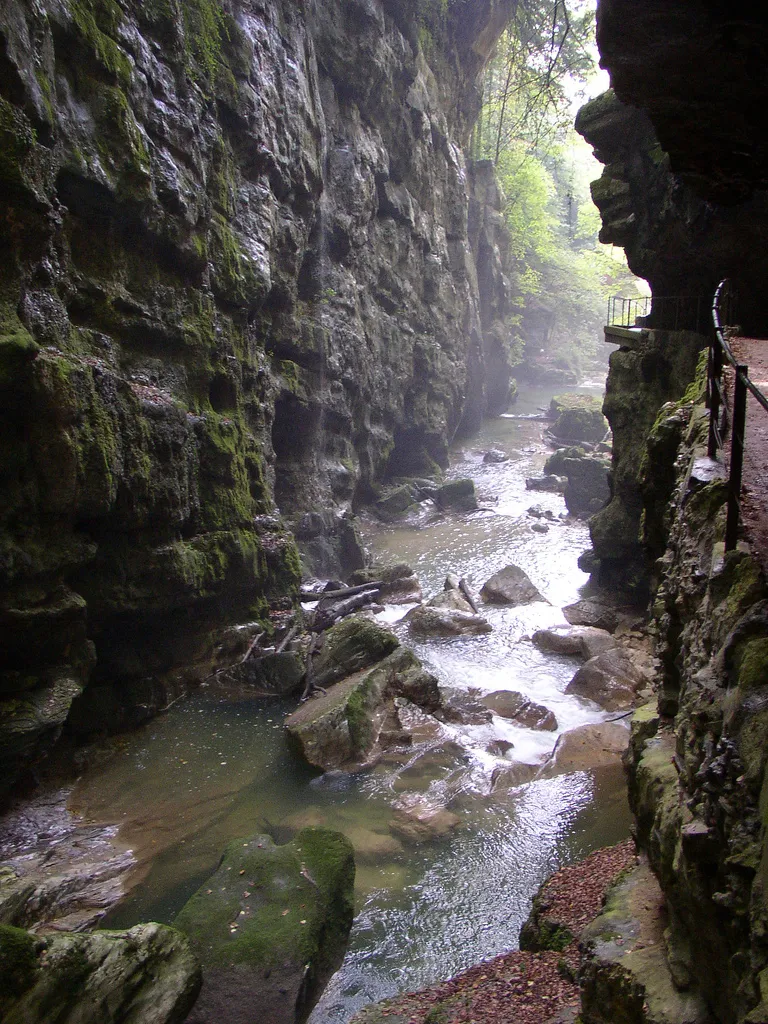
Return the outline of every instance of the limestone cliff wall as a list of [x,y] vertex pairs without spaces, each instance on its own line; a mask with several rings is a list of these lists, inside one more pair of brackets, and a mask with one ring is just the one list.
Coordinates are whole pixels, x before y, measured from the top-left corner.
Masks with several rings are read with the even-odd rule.
[[505,22],[511,3],[485,0],[469,5],[391,0],[54,0],[4,3],[0,4],[0,649],[0,739],[4,785],[65,723],[83,732],[133,723],[245,644],[294,594],[300,571],[294,533],[312,569],[340,571],[359,566],[361,555],[349,514],[388,475],[444,464],[452,436],[504,402],[505,239],[497,191],[487,166],[468,166],[461,150],[476,112],[475,78]]
[[[760,559],[742,542],[738,551],[723,555],[725,487],[722,470],[705,458],[707,415],[703,405],[703,361],[694,380],[691,371],[696,345],[661,332],[664,294],[708,298],[719,278],[731,276],[742,293],[738,318],[748,331],[764,331],[768,318],[764,292],[767,215],[763,151],[768,137],[756,112],[764,107],[764,77],[754,71],[764,55],[765,15],[720,4],[599,0],[598,41],[615,90],[582,110],[579,124],[607,167],[592,192],[603,217],[603,239],[625,246],[632,270],[650,280],[655,298],[646,341],[613,354],[605,410],[619,427],[614,452],[614,502],[593,524],[593,535],[608,559],[622,551],[643,555],[653,596],[651,624],[656,636],[658,713],[645,709],[636,716],[628,765],[638,840],[661,884],[669,917],[664,948],[674,983],[681,991],[700,991],[716,1024],[757,1024],[768,1019],[768,834],[765,810],[768,790],[768,590]],[[674,367],[656,387],[648,380],[644,358]],[[645,1006],[638,1019],[651,1022]]]
[[650,489],[656,477],[671,474],[677,479],[666,513],[668,547],[659,567],[659,582],[653,605],[652,627],[656,635],[658,715],[644,708],[635,721],[629,760],[630,800],[637,824],[637,838],[661,884],[668,915],[665,950],[673,981],[681,991],[699,990],[718,1024],[766,1021],[768,986],[768,831],[764,808],[768,782],[768,587],[758,560],[746,549],[723,555],[726,486],[705,457],[707,421],[700,390],[698,398],[666,407],[650,435],[643,476]]

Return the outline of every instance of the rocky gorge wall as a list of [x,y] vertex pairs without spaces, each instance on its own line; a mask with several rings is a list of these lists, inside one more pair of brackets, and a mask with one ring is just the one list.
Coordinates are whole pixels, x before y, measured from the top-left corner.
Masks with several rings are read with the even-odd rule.
[[[766,702],[768,698],[768,591],[760,554],[743,539],[736,552],[723,553],[726,490],[723,465],[706,459],[705,363],[696,354],[707,341],[708,325],[687,321],[685,332],[665,330],[666,296],[692,297],[708,309],[717,281],[730,275],[740,292],[737,318],[747,333],[764,334],[768,311],[763,291],[767,221],[763,153],[767,137],[756,115],[764,99],[764,80],[753,73],[764,49],[765,15],[703,3],[638,3],[633,0],[601,0],[598,9],[598,43],[615,89],[581,110],[578,125],[607,167],[592,192],[603,219],[602,239],[624,246],[631,269],[651,282],[654,304],[641,332],[612,355],[604,409],[614,429],[613,498],[590,524],[601,570],[617,570],[623,557],[642,576],[652,596],[651,619],[657,658],[657,709],[637,713],[627,768],[638,842],[661,886],[667,925],[663,940],[668,971],[677,993],[691,994],[691,1021],[726,1023],[768,1021],[766,864],[768,859]],[[627,962],[594,975],[617,1000],[614,1006],[585,999],[584,1021],[677,1019],[654,1015]]]
[[510,13],[508,0],[451,7],[434,0],[414,4],[391,0],[189,0],[59,0],[0,4],[0,475],[0,741],[3,791],[64,727],[78,735],[134,724],[240,651],[292,603],[301,571],[296,539],[310,572],[347,572],[363,564],[351,514],[389,475],[426,473],[445,463],[450,438],[505,405],[511,379],[504,352],[506,235],[491,167],[467,162],[462,153],[478,105],[473,83]]

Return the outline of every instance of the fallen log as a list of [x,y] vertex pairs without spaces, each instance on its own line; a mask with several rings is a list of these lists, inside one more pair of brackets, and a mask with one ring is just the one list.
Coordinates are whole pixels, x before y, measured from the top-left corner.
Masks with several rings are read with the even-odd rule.
[[339,619],[346,617],[359,609],[374,603],[379,594],[378,590],[368,589],[342,600],[321,600],[314,612],[311,629],[315,633],[321,633],[328,629]]
[[380,590],[384,585],[384,581],[373,581],[371,582],[326,592],[316,592],[300,591],[300,600],[305,601],[322,601],[327,599],[333,601],[359,594],[368,590]]

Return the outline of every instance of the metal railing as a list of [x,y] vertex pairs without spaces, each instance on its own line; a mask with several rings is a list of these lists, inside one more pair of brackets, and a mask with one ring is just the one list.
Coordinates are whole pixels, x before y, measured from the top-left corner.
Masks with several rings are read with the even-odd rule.
[[707,329],[707,304],[700,296],[653,296],[630,298],[615,296],[609,299],[608,304],[607,326],[613,326],[626,328],[639,327],[661,330],[688,330],[696,332],[702,332]]
[[[747,365],[737,363],[727,339],[736,332],[732,327],[736,296],[727,278],[718,285],[712,305],[713,330],[709,350],[707,389],[707,405],[710,415],[708,442],[708,456],[714,459],[722,448],[729,429],[731,433],[731,447],[725,543],[725,551],[736,549],[741,510],[740,501],[746,434],[747,391],[751,393],[762,408],[768,413],[768,399],[749,378]],[[727,392],[723,382],[724,363],[728,362],[735,372],[733,408],[729,406]]]

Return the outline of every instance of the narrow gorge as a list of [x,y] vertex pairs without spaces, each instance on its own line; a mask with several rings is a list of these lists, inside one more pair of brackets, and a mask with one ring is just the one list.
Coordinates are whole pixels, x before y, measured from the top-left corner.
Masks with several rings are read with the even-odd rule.
[[[605,169],[592,187],[602,242],[619,248],[653,293],[640,320],[605,327],[612,350],[601,417],[599,363],[548,358],[556,296],[535,295],[511,211],[500,164],[477,141],[512,95],[489,107],[489,70],[521,14],[538,14],[556,62],[586,4],[464,0],[0,0],[0,829],[0,1019],[7,1024],[197,1024],[376,1021],[632,1024],[766,1024],[768,1020],[768,714],[768,553],[742,528],[737,549],[725,552],[726,468],[707,456],[707,365],[714,291],[725,277],[738,289],[737,335],[766,336],[765,17],[704,3],[597,0],[597,45],[612,88],[581,106],[575,125]],[[552,995],[530,973],[533,1004],[512,992],[473,1010],[465,989],[406,1007],[376,1001],[435,982],[516,948],[551,958]],[[609,894],[582,918],[558,919],[542,882],[552,871],[629,837],[599,875]],[[578,238],[574,177],[553,159],[549,207],[563,200],[570,244]]]

